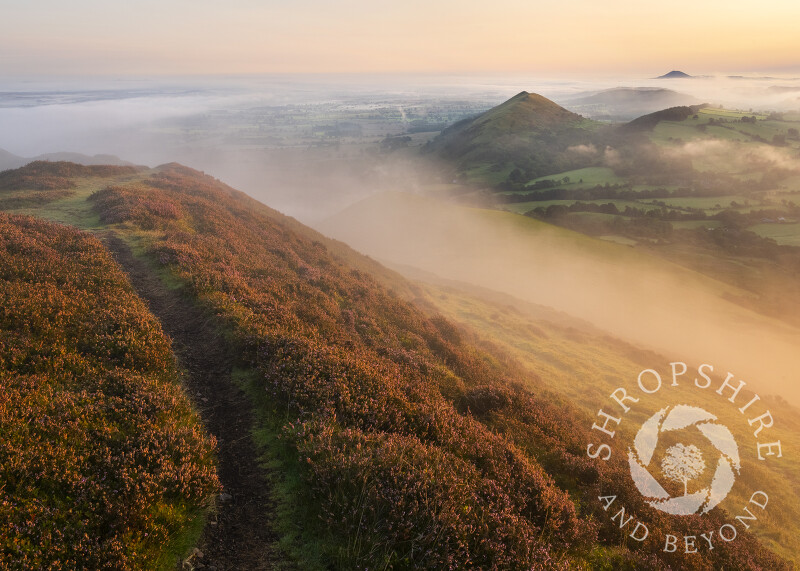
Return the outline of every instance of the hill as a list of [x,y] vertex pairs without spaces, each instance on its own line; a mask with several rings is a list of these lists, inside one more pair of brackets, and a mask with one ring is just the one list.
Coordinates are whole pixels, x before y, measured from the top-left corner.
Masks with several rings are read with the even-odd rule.
[[682,79],[691,78],[694,77],[681,71],[674,70],[656,78],[657,79]]
[[60,152],[48,153],[29,158],[21,157],[0,149],[0,171],[19,168],[31,162],[38,161],[48,161],[53,162],[66,161],[87,166],[92,165],[134,166],[133,164],[114,155],[104,154],[98,154],[92,156],[80,153],[70,152]]
[[661,121],[671,121],[680,122],[697,113],[702,106],[679,106],[657,111],[637,118],[624,125],[623,128],[630,131],[644,131],[653,130]]
[[539,176],[563,170],[574,162],[566,151],[569,146],[586,140],[587,134],[597,127],[595,123],[580,116],[539,95],[523,91],[502,104],[474,118],[461,121],[446,129],[426,146],[426,151],[453,163],[459,175],[471,180],[486,182],[497,182],[519,176]]
[[26,164],[26,160],[22,157],[13,154],[0,148],[0,171],[18,168]]
[[670,89],[645,87],[633,88],[621,87],[602,91],[569,99],[563,103],[572,110],[592,118],[600,120],[631,120],[637,117],[671,107],[701,103],[696,98]]
[[[419,289],[386,270],[366,273],[375,263],[207,176],[176,164],[110,178],[98,191],[96,181],[74,179],[73,195],[29,211],[102,231],[108,243],[123,242],[154,284],[174,290],[206,314],[206,321],[232,349],[233,378],[245,392],[256,425],[251,435],[243,425],[239,439],[251,439],[263,461],[270,466],[279,547],[290,561],[310,569],[393,568],[577,568],[660,569],[669,566],[690,569],[740,566],[746,553],[750,568],[786,569],[786,565],[742,528],[739,540],[700,554],[665,553],[656,548],[668,534],[686,535],[693,524],[688,519],[664,518],[646,505],[627,476],[629,469],[621,451],[611,462],[590,463],[585,450],[592,418],[549,389],[547,378],[537,378],[510,355],[436,313],[407,301],[405,292],[421,296]],[[629,531],[608,518],[597,498],[613,486],[628,509],[649,526],[652,544],[627,541]],[[705,520],[718,530],[731,516],[719,508]],[[252,545],[236,544],[235,550],[249,551]],[[155,468],[143,464],[142,475]]]

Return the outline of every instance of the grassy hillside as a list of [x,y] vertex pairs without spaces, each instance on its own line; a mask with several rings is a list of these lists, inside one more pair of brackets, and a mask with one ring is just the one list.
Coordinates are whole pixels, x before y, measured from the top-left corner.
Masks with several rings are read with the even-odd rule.
[[[456,195],[462,200],[525,214],[592,235],[643,243],[671,241],[674,230],[691,230],[690,234],[718,226],[728,227],[730,215],[741,215],[736,225],[758,236],[793,246],[800,240],[798,193],[800,123],[792,114],[763,114],[698,105],[664,108],[619,125],[602,124],[586,120],[538,95],[524,92],[479,116],[451,125],[424,148],[444,161],[441,177],[459,186]],[[612,91],[608,96],[626,97]],[[674,236],[680,240],[687,231]]]
[[504,103],[474,118],[461,121],[446,129],[426,146],[426,150],[452,162],[460,176],[477,183],[498,184],[508,179],[531,178],[574,168],[576,157],[566,151],[568,147],[584,142],[598,124],[569,111],[542,96],[524,91]]
[[[595,414],[600,403],[627,379],[634,379],[643,367],[665,367],[669,360],[665,356],[643,350],[613,338],[577,319],[571,319],[561,313],[507,296],[455,282],[447,282],[429,274],[416,274],[417,278],[425,281],[417,298],[456,322],[480,332],[481,336],[507,351],[522,363],[531,374],[546,381],[549,388],[563,395],[572,403],[589,414]],[[766,467],[750,459],[757,455],[749,448],[743,478],[749,485],[734,488],[729,505],[745,505],[753,488],[774,490],[774,499],[781,504],[754,528],[754,533],[772,549],[796,563],[800,552],[800,495],[792,490],[800,475],[800,465],[792,458]],[[769,407],[777,420],[774,436],[785,444],[787,450],[800,446],[800,411],[777,397],[770,397]],[[718,407],[714,395],[699,393],[690,386],[682,386],[667,398],[680,401],[701,403],[710,410]],[[726,416],[739,442],[747,443],[750,433],[737,422],[737,414]],[[657,409],[664,405],[663,394],[652,400],[651,407]],[[631,440],[634,436],[629,428],[621,426],[620,430]],[[643,422],[644,415],[636,418]]]
[[0,402],[0,566],[4,569],[170,569],[187,545],[195,541],[204,520],[205,503],[217,489],[213,442],[206,434],[180,385],[169,341],[99,241],[73,229],[28,218],[0,213]]
[[[484,343],[435,312],[424,311],[402,299],[415,288],[406,283],[393,290],[380,283],[404,284],[385,269],[376,279],[364,271],[374,263],[198,172],[171,164],[131,180],[115,180],[88,198],[103,227],[131,244],[165,281],[181,285],[186,296],[216,316],[215,322],[238,350],[237,375],[257,409],[259,422],[254,434],[275,477],[282,547],[304,568],[379,568],[638,569],[739,567],[781,569],[787,566],[744,531],[737,541],[700,554],[664,553],[657,549],[667,533],[682,535],[692,529],[693,519],[666,518],[646,506],[630,482],[623,453],[608,463],[592,463],[584,454],[592,419],[548,387],[549,378],[536,376],[506,350]],[[607,516],[595,498],[612,488],[651,531],[653,543],[639,544]],[[731,516],[717,509],[706,520],[717,529]],[[59,202],[52,202],[42,212],[57,218]],[[74,213],[81,211],[72,198],[63,200]]]
[[[609,393],[646,367],[662,366],[689,353],[699,359],[721,363],[738,373],[748,364],[753,373],[742,377],[753,385],[774,394],[769,404],[780,425],[780,440],[796,447],[800,413],[781,398],[790,395],[794,385],[787,369],[787,385],[770,385],[762,352],[770,349],[771,321],[731,307],[726,300],[744,295],[721,284],[627,247],[608,244],[508,215],[460,208],[412,196],[392,195],[374,199],[349,210],[325,227],[335,235],[348,240],[381,259],[395,262],[405,273],[428,282],[417,298],[451,319],[480,331],[486,340],[499,345],[556,392],[590,414],[595,414]],[[757,532],[768,544],[789,558],[795,558],[799,497],[790,491],[800,476],[800,466],[791,460],[765,468],[760,462],[747,461],[748,483],[770,487],[782,503]],[[610,338],[604,330],[616,325],[614,317],[627,307],[625,323],[643,326],[629,337],[633,345]],[[724,346],[732,339],[724,330],[737,325],[736,336],[749,335],[752,327],[759,327],[762,339],[736,348],[738,355]],[[691,351],[706,342],[704,332],[739,314],[709,337],[726,340],[714,350]],[[668,398],[698,400],[712,410],[714,399],[683,388]],[[627,280],[639,280],[642,274],[653,278],[648,284],[649,297],[639,298]],[[684,338],[681,350],[665,345],[664,331],[674,331]],[[585,277],[583,287],[555,276],[569,262],[570,275]],[[781,359],[794,355],[793,342],[784,339]],[[660,304],[668,315],[656,320],[649,308]],[[524,299],[547,303],[562,312],[525,303]],[[709,296],[697,306],[690,301],[699,291]],[[746,443],[749,432],[740,426],[736,438]],[[595,320],[603,329],[596,329],[574,315]],[[749,487],[733,493],[746,503]],[[606,275],[616,270],[618,277],[609,288]],[[679,321],[684,305],[691,308],[683,324]],[[597,269],[601,260],[616,269]],[[468,257],[456,258],[458,251],[470,252]],[[738,413],[729,418],[733,426]],[[656,290],[657,283],[669,286]],[[657,410],[660,399],[651,403]]]
[[[260,435],[274,450],[279,435],[281,454],[272,458],[305,485],[293,489],[306,503],[285,506],[292,514],[303,514],[299,542],[317,541],[317,563],[343,568],[385,566],[400,568],[478,567],[549,568],[610,565],[642,568],[663,566],[646,551],[618,546],[619,530],[597,516],[593,498],[598,489],[620,480],[621,465],[593,469],[584,458],[585,417],[530,378],[502,352],[476,349],[469,338],[441,318],[429,317],[327,252],[327,245],[308,230],[290,229],[286,220],[211,180],[182,169],[168,168],[137,188],[110,188],[93,196],[102,218],[122,225],[119,230],[145,236],[147,250],[200,301],[218,313],[242,348],[246,382],[263,407],[265,423]],[[740,549],[751,549],[762,566],[781,566],[749,540],[732,548],[720,547],[713,559],[723,564],[739,560]],[[689,568],[705,568],[712,559],[667,555],[664,560]],[[660,534],[669,524],[642,509],[642,515]],[[513,383],[526,383],[531,393]],[[311,523],[321,519],[324,529]]]

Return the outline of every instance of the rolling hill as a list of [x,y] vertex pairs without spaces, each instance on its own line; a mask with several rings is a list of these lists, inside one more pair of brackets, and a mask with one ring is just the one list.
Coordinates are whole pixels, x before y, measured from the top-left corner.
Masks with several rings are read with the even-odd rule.
[[573,98],[564,101],[565,105],[576,112],[598,120],[615,121],[628,121],[647,114],[671,107],[699,104],[698,100],[692,96],[663,88],[643,87],[635,88],[619,87]]
[[133,166],[133,163],[125,161],[114,155],[105,154],[89,155],[73,152],[61,152],[47,153],[28,158],[18,156],[0,148],[0,171],[19,168],[31,162],[38,161],[49,161],[53,162],[66,161],[78,164],[87,165],[99,165]]
[[[667,534],[684,535],[692,530],[692,520],[664,518],[646,505],[629,480],[627,463],[621,453],[609,462],[591,463],[584,452],[592,418],[560,395],[545,376],[537,376],[508,352],[455,324],[424,303],[413,304],[408,299],[426,296],[423,290],[359,254],[201,173],[176,165],[99,175],[88,168],[44,163],[9,177],[23,182],[12,193],[37,192],[37,177],[68,178],[71,195],[16,207],[12,223],[66,233],[92,245],[97,256],[111,258],[90,232],[104,240],[168,331],[184,326],[181,307],[194,308],[191,328],[203,327],[231,351],[217,381],[244,393],[234,405],[222,399],[206,405],[199,395],[194,404],[203,420],[209,408],[225,410],[238,438],[220,438],[219,471],[224,490],[230,489],[229,447],[248,440],[270,473],[261,485],[276,506],[268,524],[278,538],[273,546],[229,539],[230,552],[211,549],[214,559],[194,554],[205,565],[257,568],[281,564],[313,569],[393,568],[636,569],[742,567],[782,569],[788,565],[742,528],[738,540],[698,554],[659,551]],[[596,498],[612,487],[650,531],[652,544],[630,541],[628,530],[609,519]],[[98,321],[100,340],[89,343],[105,368],[127,349],[104,352],[105,340],[120,330],[110,325],[125,311],[124,303],[101,304],[106,319]],[[88,273],[68,269],[85,258],[85,248],[65,248],[54,265],[83,280]],[[35,525],[0,532],[0,542],[20,535],[31,543],[42,531]],[[139,464],[140,482],[162,474],[159,462]],[[181,364],[194,377],[199,367],[192,352],[181,352]],[[705,520],[718,529],[732,516],[718,508]],[[250,520],[231,521],[223,517],[210,521],[232,533]],[[145,419],[164,418],[161,406],[137,408]],[[257,498],[243,495],[227,503],[266,508]],[[35,462],[42,462],[44,450],[23,442],[22,448]],[[64,508],[49,500],[44,505],[55,521],[62,521]],[[39,498],[48,484],[33,476],[27,489]],[[3,304],[6,313],[24,308],[24,295]],[[34,220],[31,216],[72,223],[84,232]],[[27,417],[10,417],[9,426],[25,434]],[[33,351],[50,343],[33,327]],[[22,259],[8,258],[12,272],[29,271]],[[13,498],[2,508],[22,519]],[[46,377],[30,378],[30,388],[46,386]],[[10,256],[36,252],[11,245]],[[69,337],[85,353],[83,334]],[[45,564],[58,563],[58,555],[44,552]],[[79,479],[73,484],[78,495],[89,485]],[[37,281],[57,270],[33,271]],[[0,453],[11,454],[8,441],[1,441]],[[131,285],[118,280],[119,287],[133,296]],[[153,323],[153,316],[143,315],[135,323]],[[68,519],[63,532],[78,533]],[[151,568],[132,559],[129,568]],[[88,291],[106,282],[89,280]],[[101,279],[109,265],[96,265]],[[87,521],[103,527],[91,512]],[[85,415],[90,423],[102,410]],[[577,237],[564,238],[585,248]],[[244,412],[251,421],[235,422]]]
[[569,146],[583,142],[597,124],[578,115],[537,94],[533,94],[523,91],[502,104],[474,118],[461,121],[446,129],[426,146],[426,151],[453,163],[460,174],[470,180],[504,180],[514,169],[524,172],[527,176],[547,174],[567,169],[561,168],[574,162],[566,151]]
[[702,106],[684,106],[671,107],[647,114],[637,118],[623,125],[622,128],[629,131],[652,131],[660,122],[665,121],[681,122],[699,112]]

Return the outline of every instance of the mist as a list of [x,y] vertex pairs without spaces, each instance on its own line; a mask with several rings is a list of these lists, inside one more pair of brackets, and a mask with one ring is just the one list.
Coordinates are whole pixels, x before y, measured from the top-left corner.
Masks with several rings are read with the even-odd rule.
[[[152,166],[174,161],[201,170],[300,220],[315,223],[376,192],[397,190],[413,192],[439,182],[436,166],[420,160],[414,152],[375,153],[384,137],[409,133],[411,110],[431,119],[427,131],[412,132],[411,149],[417,148],[451,122],[483,112],[523,90],[538,92],[568,107],[575,97],[620,86],[659,87],[685,93],[700,100],[742,108],[775,109],[800,108],[800,80],[793,77],[755,77],[734,79],[717,75],[685,80],[656,80],[644,77],[545,78],[540,76],[308,75],[266,75],[262,76],[127,78],[5,78],[0,81],[0,149],[28,159],[48,153],[68,152],[115,155],[128,162]],[[345,126],[353,132],[324,130],[330,127]]]
[[[793,77],[749,77],[709,76],[679,80],[636,78],[546,79],[533,77],[333,76],[257,76],[224,78],[163,78],[156,80],[4,81],[0,95],[0,148],[25,158],[60,151],[112,154],[132,163],[153,166],[174,161],[206,172],[274,208],[316,227],[387,263],[413,266],[445,278],[472,283],[581,317],[629,341],[658,350],[670,358],[720,364],[764,391],[778,393],[799,402],[793,376],[800,361],[795,351],[800,338],[797,329],[754,313],[726,299],[748,294],[668,263],[638,255],[631,249],[541,225],[532,231],[531,221],[500,212],[486,213],[416,197],[446,183],[441,166],[419,157],[417,149],[447,124],[491,108],[522,90],[538,92],[566,106],[576,96],[621,86],[664,87],[713,104],[768,111],[800,108],[800,79]],[[664,152],[711,160],[735,157],[740,163],[797,170],[797,159],[782,149],[763,145],[742,147],[718,141],[686,143]],[[573,148],[574,153],[603,154],[607,164],[613,164],[616,151],[586,145]],[[383,139],[409,135],[409,147],[390,151],[381,148]],[[411,116],[421,117],[428,130],[414,131]]]
[[610,243],[506,213],[479,210],[447,204],[419,196],[389,194],[370,198],[324,223],[319,229],[390,265],[414,267],[448,280],[460,281],[508,294],[521,300],[548,306],[578,317],[635,345],[655,350],[668,359],[710,364],[731,372],[758,391],[779,394],[795,404],[800,403],[800,391],[795,383],[800,357],[796,350],[800,341],[800,330],[772,318],[768,318],[727,300],[748,295],[735,288],[625,246]]

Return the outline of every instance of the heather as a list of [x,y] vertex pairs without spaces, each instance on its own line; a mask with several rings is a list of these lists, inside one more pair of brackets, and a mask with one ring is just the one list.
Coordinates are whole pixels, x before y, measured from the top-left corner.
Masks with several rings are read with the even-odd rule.
[[168,339],[102,244],[93,237],[73,229],[25,217],[0,214],[0,470],[0,569],[154,569],[165,561],[202,517],[207,501],[217,490],[213,440],[207,436],[179,383],[179,376]]
[[[691,521],[679,523],[648,510],[625,476],[627,466],[615,460],[604,466],[589,462],[584,451],[588,418],[546,390],[546,379],[532,379],[504,353],[489,346],[478,349],[470,333],[403,300],[401,296],[343,260],[336,245],[214,180],[178,166],[166,166],[144,182],[109,187],[92,197],[102,220],[132,240],[141,241],[149,258],[185,287],[186,293],[212,312],[237,343],[251,385],[290,457],[277,459],[285,471],[300,474],[305,492],[287,500],[286,510],[308,515],[297,524],[300,542],[315,538],[321,565],[336,568],[496,568],[500,569],[637,568],[782,568],[783,563],[748,535],[729,545],[719,545],[712,554],[656,554],[633,541],[603,513],[596,498],[611,487],[659,541],[668,533],[692,530]],[[720,510],[712,516],[715,524],[727,520]]]

